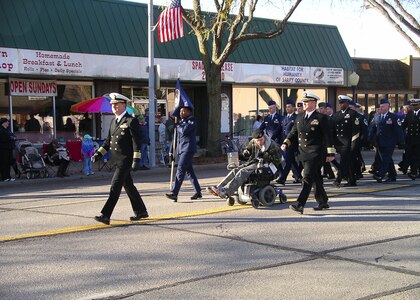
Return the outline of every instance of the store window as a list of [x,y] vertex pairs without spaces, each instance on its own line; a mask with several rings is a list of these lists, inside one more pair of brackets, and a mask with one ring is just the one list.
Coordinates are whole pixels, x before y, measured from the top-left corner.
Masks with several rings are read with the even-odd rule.
[[[55,106],[56,118],[54,119],[53,97],[16,96],[12,96],[12,108],[13,130],[18,139],[26,139],[34,143],[49,143],[54,136],[54,126],[56,126],[56,138],[65,141],[80,138],[79,127],[80,120],[86,118],[86,115],[80,114],[73,114],[70,109],[72,105],[81,101],[91,99],[92,97],[92,85],[88,83],[84,84],[66,83],[57,83],[57,95],[55,99]],[[0,82],[0,116],[9,118],[9,100],[6,82]]]

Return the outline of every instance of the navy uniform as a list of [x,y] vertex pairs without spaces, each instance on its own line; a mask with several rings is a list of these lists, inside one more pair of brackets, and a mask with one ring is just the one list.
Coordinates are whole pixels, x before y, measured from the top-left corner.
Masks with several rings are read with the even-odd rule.
[[[334,148],[332,148],[332,143],[331,132],[328,126],[328,121],[327,116],[314,110],[297,115],[295,124],[285,140],[282,148],[290,145],[294,141],[298,140],[299,160],[302,162],[304,170],[303,179],[303,187],[297,199],[297,205],[291,205],[290,208],[295,211],[302,213],[307,200],[313,185],[316,202],[318,202],[318,206],[313,209],[320,210],[329,208],[328,201],[328,197],[323,186],[323,182],[321,174],[321,170],[325,156],[325,148],[327,148],[327,152],[329,156],[334,156]],[[302,101],[316,101],[320,98],[313,94],[304,92],[304,97]]]
[[[192,107],[180,107],[180,119],[176,127],[176,154],[178,157],[178,165],[175,178],[175,182],[171,189],[171,193],[165,196],[177,203],[177,198],[184,179],[185,175],[189,177],[196,193],[190,198],[193,200],[202,198],[201,189],[200,185],[194,171],[192,161],[193,157],[197,150],[196,141],[196,124],[195,119],[191,114]],[[173,144],[171,144],[170,155],[173,159],[172,153],[174,153]],[[188,115],[183,115],[183,110],[188,110]]]
[[420,105],[420,99],[410,99],[410,104],[414,110],[409,111],[406,116],[404,121],[403,126],[406,130],[406,155],[409,162],[410,170],[407,174],[410,178],[414,180],[418,176],[419,172],[420,162]]
[[[135,215],[129,219],[133,221],[149,217],[144,203],[137,189],[134,185],[130,171],[136,169],[140,159],[140,134],[138,121],[125,111],[114,118],[111,122],[108,136],[101,147],[98,149],[92,158],[93,163],[109,151],[111,161],[115,164],[116,168],[112,179],[109,197],[101,211],[102,215],[95,217],[95,220],[107,224],[109,224],[112,213],[120,195],[123,186],[129,198]],[[122,95],[117,93],[109,94],[111,104],[123,103],[127,104],[129,99]]]
[[[259,129],[264,130],[267,135],[273,140],[277,142],[278,144],[281,140],[282,130],[281,122],[282,124],[282,117],[276,110],[274,113],[266,115],[264,118],[262,123]],[[275,101],[271,100],[267,103],[269,107],[276,106],[276,105]]]
[[355,159],[357,150],[360,146],[360,136],[359,115],[356,111],[351,109],[349,106],[352,99],[345,95],[339,95],[338,98],[340,105],[342,109],[333,115],[334,129],[333,133],[334,141],[334,145],[337,151],[340,155],[340,164],[337,178],[334,182],[334,185],[340,186],[342,179],[346,178],[349,182],[343,186],[356,186],[355,167],[356,159]]
[[[378,172],[374,174],[374,178],[381,183],[384,177],[388,172],[388,178],[386,182],[396,181],[396,172],[392,156],[396,145],[404,145],[404,140],[401,122],[395,114],[387,111],[387,112],[375,115],[369,135],[375,137],[377,150],[380,160],[380,166]],[[381,105],[387,105],[389,109],[389,101],[383,98],[380,102]]]
[[[290,170],[292,170],[295,179],[295,183],[301,182],[302,176],[295,158],[296,156],[298,145],[297,141],[292,144],[285,150],[283,154],[285,162],[285,165],[277,182],[284,185]],[[296,112],[288,114],[286,113],[283,117],[281,124],[282,132],[282,136],[281,140],[285,140],[293,127],[297,116]],[[289,99],[286,103],[293,106],[295,105],[294,101]]]
[[[362,178],[363,174],[362,173],[366,170],[365,163],[365,162],[362,155],[362,148],[368,146],[368,120],[364,114],[359,112],[358,111],[358,115],[360,127],[360,145],[357,150],[356,153],[356,178]],[[362,106],[358,103],[354,103],[357,108],[359,108]]]

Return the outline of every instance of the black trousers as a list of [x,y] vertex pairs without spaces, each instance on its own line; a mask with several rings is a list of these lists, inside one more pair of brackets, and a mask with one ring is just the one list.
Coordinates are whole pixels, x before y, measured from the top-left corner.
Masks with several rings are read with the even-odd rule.
[[0,170],[1,180],[11,179],[10,172],[11,165],[12,159],[12,150],[8,149],[0,149]]
[[413,175],[417,175],[419,171],[420,163],[420,154],[419,156],[420,150],[420,144],[407,144],[407,160],[409,161],[410,171]]
[[134,185],[133,180],[130,173],[131,169],[131,165],[127,166],[119,167],[117,166],[112,179],[109,197],[104,206],[101,212],[104,215],[110,218],[115,207],[119,199],[121,192],[123,186],[131,202],[132,208],[135,213],[142,213],[146,212],[146,208],[144,203],[137,189]]
[[320,204],[326,204],[328,201],[328,197],[323,186],[323,182],[321,174],[321,169],[323,162],[321,158],[317,158],[309,161],[302,161],[303,167],[303,186],[300,194],[297,199],[299,205],[304,206],[305,205],[313,186],[314,190],[315,200]]
[[343,178],[347,179],[349,183],[354,183],[356,182],[355,173],[355,162],[356,164],[355,156],[355,152],[348,149],[337,149],[337,151],[340,155],[340,162],[339,171],[337,177],[337,182],[341,182]]

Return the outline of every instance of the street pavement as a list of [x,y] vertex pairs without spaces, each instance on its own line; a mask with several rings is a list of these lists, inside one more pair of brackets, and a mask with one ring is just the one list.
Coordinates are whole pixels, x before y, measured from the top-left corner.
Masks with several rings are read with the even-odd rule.
[[[137,222],[128,221],[132,213],[127,195],[123,193],[111,218],[111,227],[97,223],[93,219],[100,211],[107,197],[112,173],[104,171],[88,177],[75,174],[67,178],[25,179],[0,184],[0,299],[303,299],[420,299],[420,180],[412,181],[400,173],[396,183],[377,184],[367,172],[357,187],[335,188],[329,179],[325,184],[332,208],[321,212],[312,210],[315,200],[309,200],[303,215],[297,214],[286,207],[296,199],[301,187],[297,184],[288,184],[282,189],[289,199],[288,203],[255,209],[250,205],[228,206],[225,201],[207,194],[200,200],[188,199],[194,193],[189,181],[185,182],[177,204],[167,199],[163,195],[168,191],[169,168],[160,167],[147,171],[135,172],[133,178],[148,208],[150,218]],[[227,172],[224,164],[195,166],[202,187],[218,183]],[[369,152],[365,156],[370,164],[373,154]]]

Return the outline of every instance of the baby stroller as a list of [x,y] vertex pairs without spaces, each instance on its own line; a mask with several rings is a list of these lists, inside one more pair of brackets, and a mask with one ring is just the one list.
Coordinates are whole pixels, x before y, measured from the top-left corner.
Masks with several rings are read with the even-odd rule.
[[21,155],[21,161],[20,165],[21,173],[26,175],[27,179],[38,177],[44,178],[49,177],[49,173],[47,171],[45,163],[42,157],[39,153],[37,149],[33,146],[31,142],[27,141],[24,141],[19,143],[18,149]]
[[239,204],[244,205],[250,202],[254,208],[258,208],[260,204],[267,206],[272,206],[275,202],[277,195],[279,198],[280,203],[287,203],[287,196],[283,193],[281,188],[275,186],[270,182],[276,178],[275,170],[274,172],[268,165],[264,165],[259,161],[259,166],[255,171],[243,185],[238,189],[237,193],[227,199],[227,204],[232,207],[236,201]]

